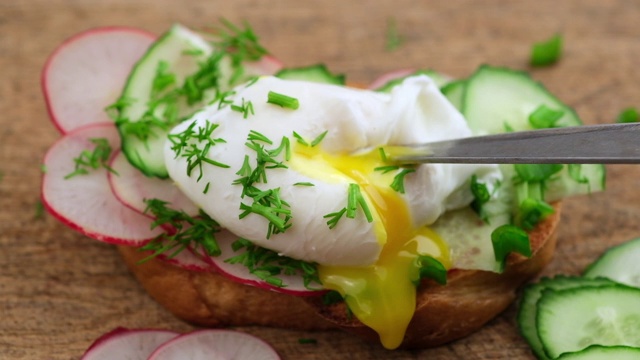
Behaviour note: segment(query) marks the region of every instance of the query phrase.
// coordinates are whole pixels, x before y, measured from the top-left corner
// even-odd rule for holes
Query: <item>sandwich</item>
[[[116,244],[128,268],[156,301],[180,318],[194,324],[212,327],[258,325],[314,330],[341,328],[392,349],[433,347],[458,339],[478,330],[513,302],[518,287],[538,274],[553,256],[562,197],[602,190],[605,170],[599,165],[553,165],[396,164],[388,157],[388,147],[534,128],[580,125],[576,113],[523,72],[484,65],[468,78],[456,80],[429,70],[392,73],[368,88],[354,88],[322,65],[286,69],[266,52],[251,29],[224,23],[224,30],[214,35],[197,33],[177,24],[157,38],[139,31],[117,28],[94,30],[71,39],[56,50],[45,66],[43,85],[51,118],[64,135],[45,156],[46,171],[43,181],[43,202],[53,215],[89,237]],[[98,44],[115,56],[103,70],[116,66],[130,70],[114,86],[119,96],[102,105],[111,119],[88,120],[79,108],[102,108],[88,100],[58,94],[65,89],[90,85],[77,68],[83,56],[100,56],[81,50]],[[137,44],[122,49],[123,38]],[[77,109],[69,115],[60,115],[61,109]],[[72,68],[76,78],[63,75]]]

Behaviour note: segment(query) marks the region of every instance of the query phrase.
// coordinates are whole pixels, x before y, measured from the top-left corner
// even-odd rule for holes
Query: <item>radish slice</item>
[[[232,243],[238,239],[238,236],[226,230],[223,230],[216,234],[216,238],[221,250],[221,255],[216,257],[204,256],[205,261],[209,262],[215,267],[216,271],[232,280],[240,283],[291,295],[298,296],[316,296],[326,291],[317,284],[311,284],[311,286],[318,286],[318,289],[309,289],[305,287],[302,276],[298,274],[290,275],[281,274],[278,277],[283,280],[283,287],[276,286],[266,282],[251,273],[247,267],[239,263],[233,264],[225,262],[225,260],[240,254],[243,250],[235,253],[232,247]]]
[[[181,335],[173,331],[148,329],[132,330],[120,327],[98,338],[87,350],[81,359],[84,360],[105,360],[116,359],[145,360],[161,345]]]
[[[111,187],[116,197],[125,205],[143,214],[147,206],[144,199],[158,199],[170,203],[166,206],[176,210],[181,210],[192,216],[197,215],[199,211],[197,206],[179,190],[179,189],[171,180],[147,177],[141,172],[130,164],[126,157],[122,152],[118,152],[110,162],[110,166],[115,172],[109,172],[108,176]]]
[[[405,77],[415,72],[415,69],[402,69],[398,70],[384,74],[372,82],[368,87],[368,89],[374,90],[379,88],[388,83],[389,81]]]
[[[181,251],[177,254],[175,256],[171,256],[171,252],[158,255],[158,258],[161,260],[189,271],[202,272],[207,272],[212,271],[213,267],[210,263],[203,260],[201,256],[195,253],[195,251],[190,248],[188,248]]]
[[[107,138],[113,150],[120,147],[120,137],[113,123],[107,124],[93,124],[76,130],[66,135],[55,143],[46,154],[44,161],[46,171],[43,178],[42,189],[42,198],[45,206],[51,214],[70,227],[92,238],[109,243],[140,246],[161,233],[160,229],[151,230],[152,219],[126,207],[116,198],[110,188],[106,169],[102,168],[91,170],[87,175],[78,175],[65,180],[65,176],[73,172],[75,168],[74,158],[78,157],[83,150],[92,151],[95,146],[89,139],[96,138]]]
[[[283,63],[279,60],[272,56],[267,55],[262,57],[259,61],[244,63],[243,65],[245,70],[248,74],[259,75],[272,75],[276,73],[284,67]]]
[[[165,343],[155,350],[148,359],[153,360],[206,360],[245,359],[278,360],[280,358],[273,348],[268,344],[255,336],[240,332],[228,330],[200,330],[182,335]]]
[[[111,121],[104,109],[118,98],[133,66],[142,56],[155,39],[154,35],[138,29],[121,27],[104,27],[89,30],[71,37],[63,43],[51,54],[46,63],[42,75],[42,86],[50,118],[62,134],[87,124]]]

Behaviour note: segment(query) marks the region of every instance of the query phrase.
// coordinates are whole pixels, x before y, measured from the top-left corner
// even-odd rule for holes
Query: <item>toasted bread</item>
[[[339,303],[327,306],[317,297],[298,297],[279,293],[234,282],[217,273],[188,271],[160,260],[153,260],[140,264],[136,263],[145,256],[135,248],[120,246],[119,250],[129,268],[149,294],[159,303],[178,317],[188,322],[203,326],[257,325],[310,330],[323,330],[338,327],[372,341],[378,341],[378,334],[348,314],[345,304]],[[517,254],[510,254],[504,273],[466,270],[450,270],[447,285],[439,285],[430,281],[423,281],[418,291],[415,314],[407,330],[401,348],[424,348],[437,346],[471,334],[507,308],[515,300],[517,288],[538,274],[551,259],[555,249],[556,237],[556,228],[560,218],[560,203],[555,203],[555,213],[538,225],[529,235],[533,254],[529,259]]]

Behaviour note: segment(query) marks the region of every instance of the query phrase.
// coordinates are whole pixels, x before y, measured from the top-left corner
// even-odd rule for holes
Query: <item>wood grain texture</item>
[[[633,0],[502,1],[498,0],[392,1],[209,0],[200,2],[161,0],[25,0],[0,2],[0,173],[0,359],[77,359],[95,337],[117,326],[166,328],[181,331],[192,330],[154,303],[127,272],[114,248],[90,240],[71,231],[49,216],[37,217],[41,164],[44,152],[59,134],[48,121],[39,84],[40,69],[49,53],[65,38],[88,28],[106,25],[130,25],[158,33],[177,21],[196,28],[209,26],[222,16],[234,22],[248,20],[274,55],[292,66],[324,62],[334,71],[347,73],[349,81],[366,84],[382,73],[404,67],[428,67],[456,76],[466,76],[482,63],[525,69],[576,110],[587,124],[612,122],[621,108],[640,105],[640,2]],[[578,274],[607,247],[640,235],[640,166],[610,166],[607,192],[565,201],[556,257],[544,274]],[[239,329],[270,341],[284,359],[532,359],[529,350],[516,331],[513,306],[478,333],[450,345],[418,352],[390,352],[335,331],[314,333],[253,327]],[[558,32],[565,36],[565,52],[561,62],[552,68],[528,69],[527,60],[530,44]],[[385,51],[386,23],[393,17],[404,42],[395,52]],[[317,338],[317,344],[299,345],[298,338]]]

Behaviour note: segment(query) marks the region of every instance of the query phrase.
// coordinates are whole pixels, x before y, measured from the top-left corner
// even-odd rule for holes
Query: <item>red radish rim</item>
[[[106,340],[125,333],[153,332],[164,332],[174,334],[177,336],[182,335],[179,333],[171,330],[150,328],[140,328],[132,329],[120,326],[119,326],[101,335],[96,339],[92,343],[86,350],[83,356],[87,354],[91,350]]]
[[[328,289],[319,289],[315,290],[311,289],[294,289],[272,285],[262,280],[255,278],[245,278],[230,273],[221,267],[217,262],[220,261],[224,261],[221,257],[222,255],[218,256],[215,260],[211,257],[204,254],[199,254],[203,260],[207,263],[219,274],[235,282],[245,285],[257,287],[263,289],[294,296],[306,297],[319,296],[328,292]],[[242,266],[241,264],[236,266]]]
[[[279,355],[273,347],[273,346],[266,341],[252,334],[240,331],[235,330],[223,329],[199,329],[201,330],[196,330],[186,333],[180,335],[166,342],[159,347],[149,356],[148,360],[154,360],[158,356],[159,356],[165,347],[172,346],[176,343],[182,341],[187,337],[192,336],[197,336],[204,333],[225,333],[232,334],[235,336],[239,336],[243,337],[248,340],[254,341],[264,346],[266,350],[270,350],[277,359],[281,359]]]
[[[121,26],[106,26],[100,27],[91,28],[66,38],[63,42],[56,47],[46,60],[40,75],[40,82],[45,102],[48,115],[55,127],[61,134],[67,133],[59,124],[59,122],[54,114],[51,104],[49,92],[46,86],[46,76],[49,70],[52,61],[58,54],[63,49],[71,43],[76,41],[84,37],[98,33],[118,31],[125,32],[134,32],[142,35],[147,36],[151,39],[156,39],[156,35],[148,31],[133,27]]]

